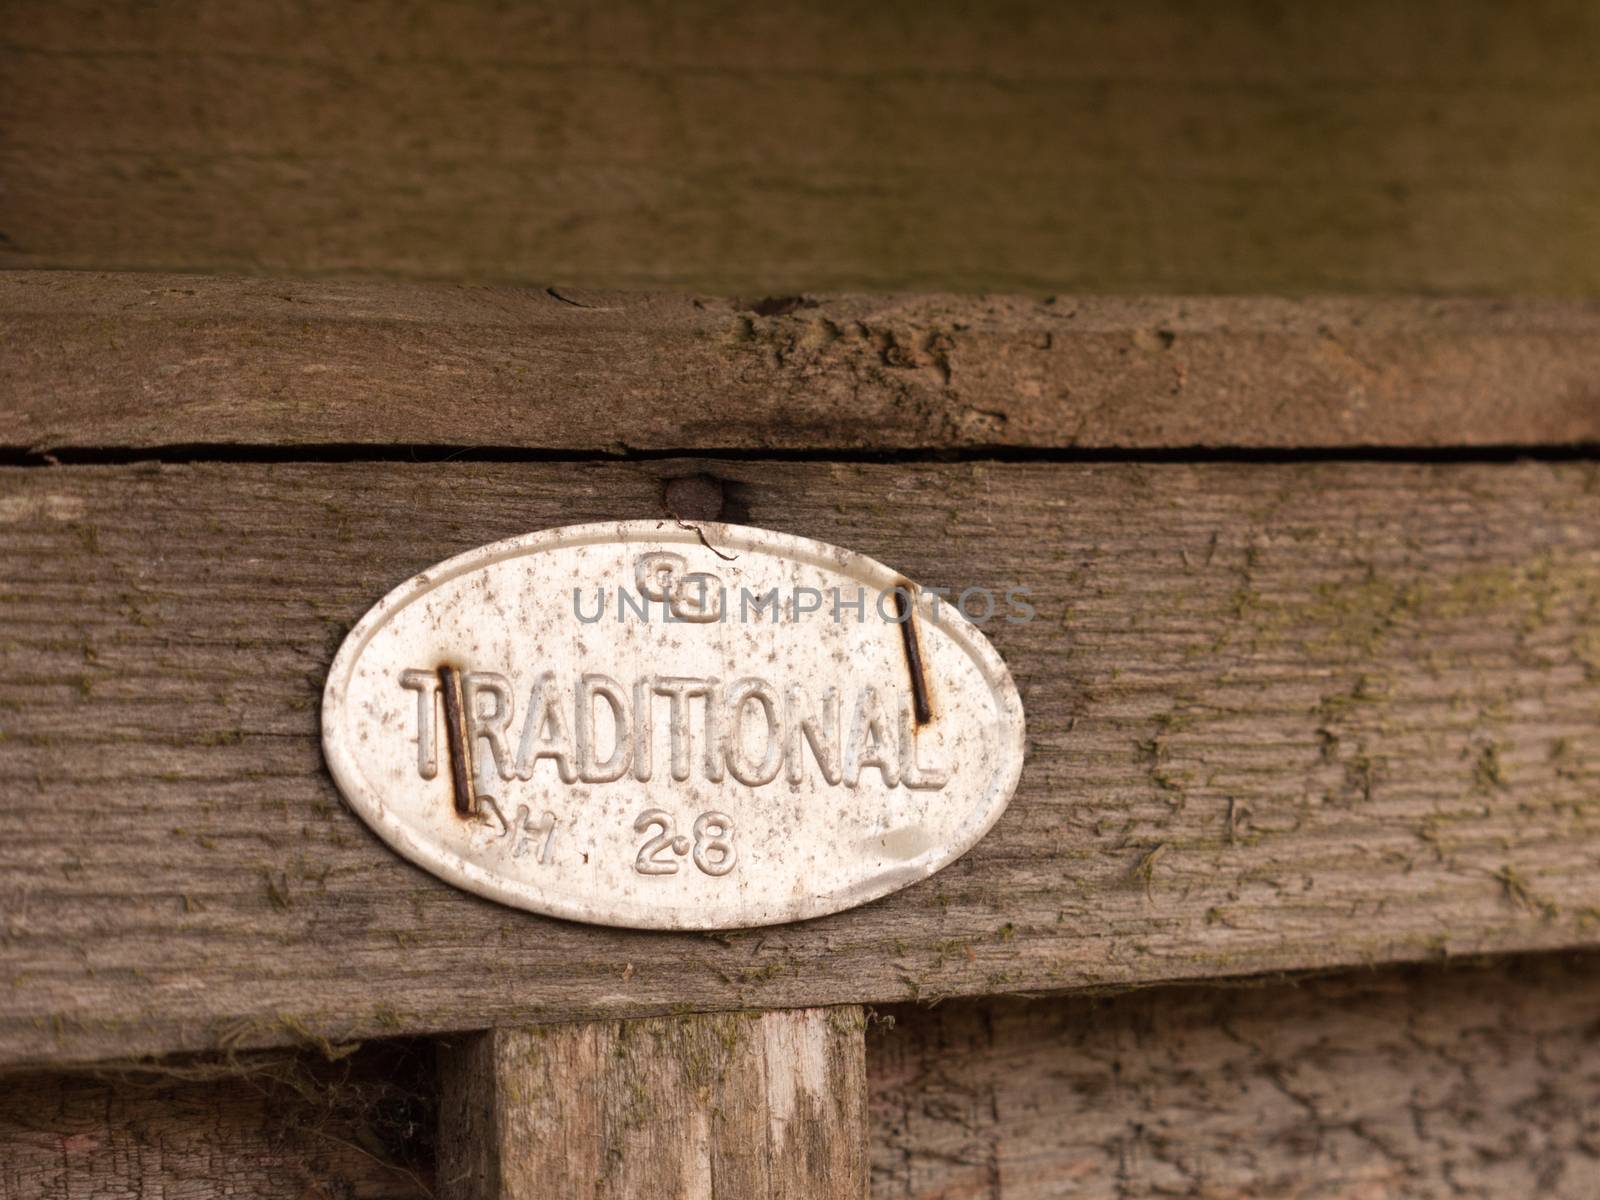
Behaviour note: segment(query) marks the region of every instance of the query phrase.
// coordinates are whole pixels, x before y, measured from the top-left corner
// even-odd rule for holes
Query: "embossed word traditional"
[[[998,818],[1015,786],[1022,761],[1023,712],[1009,673],[982,634],[956,611],[871,559],[817,542],[739,526],[632,522],[552,530],[484,547],[432,568],[391,593],[352,631],[331,668],[323,705],[324,748],[334,777],[354,808],[399,852],[461,887],[534,911],[599,923],[660,928],[727,928],[799,919],[862,903],[930,874],[968,849]],[[798,623],[779,598],[847,589],[880,597],[827,622]],[[573,602],[579,591],[607,589],[631,596],[639,619],[595,624]],[[753,620],[727,621],[728,595],[773,596]]]

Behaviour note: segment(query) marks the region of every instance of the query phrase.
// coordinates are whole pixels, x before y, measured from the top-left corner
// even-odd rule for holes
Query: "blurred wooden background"
[[[824,3],[507,3],[500,0],[426,0],[109,3],[104,0],[6,0],[0,7],[0,266],[133,270],[207,270],[680,289],[764,295],[823,289],[1289,293],[1320,291],[1591,295],[1600,289],[1600,9],[1585,0],[1349,0],[1337,3],[1152,0]]]

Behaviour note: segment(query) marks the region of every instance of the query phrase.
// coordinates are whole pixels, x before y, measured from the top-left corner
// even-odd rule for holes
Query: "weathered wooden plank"
[[[1600,307],[1583,302],[1450,300],[1080,299],[842,296],[757,301],[514,290],[43,272],[0,273],[0,394],[6,398],[0,445],[16,448],[141,447],[196,443],[421,445],[592,451],[730,448],[1219,447],[1558,445],[1600,441]]]
[[[17,468],[0,474],[0,776],[0,1058],[16,1063],[670,1012],[886,1001],[954,994],[1045,990],[1592,943],[1600,910],[1595,817],[1600,773],[1600,485],[1593,464],[1001,465],[714,463],[743,519],[865,551],[930,586],[1030,587],[1037,620],[986,626],[1015,673],[1028,715],[1029,759],[1013,806],[976,850],[935,878],[862,909],[802,925],[713,937],[590,929],[499,907],[452,889],[387,852],[340,803],[319,759],[317,705],[327,664],[348,626],[394,583],[458,550],[544,525],[660,514],[662,475],[705,463],[226,465]]]
[[[1374,1200],[1444,1200],[1536,1194],[1556,1200],[1589,1200],[1597,1188],[1593,1125],[1600,1094],[1594,1015],[1600,996],[1600,966],[1593,955],[1524,956],[1488,965],[1402,968],[1246,988],[1166,987],[1110,997],[968,1001],[886,1009],[865,1035],[873,1190],[875,1200],[971,1196],[1018,1200],[1064,1195],[1196,1195],[1307,1200],[1331,1194]],[[408,1050],[398,1072],[393,1049],[380,1044],[330,1066],[276,1061],[241,1078],[38,1076],[8,1078],[0,1092],[0,1195],[72,1200],[239,1193],[270,1200],[355,1196],[376,1200],[420,1200],[434,1194],[434,1081]],[[548,1055],[571,1031],[553,1027],[536,1046]]]
[[[1389,971],[1302,984],[1239,989],[1175,988],[1095,1000],[958,1002],[931,1009],[895,1009],[895,1026],[870,1038],[874,1200],[947,1200],[952,1197],[1035,1200],[1051,1197],[1191,1196],[1230,1200],[1315,1200],[1332,1196],[1379,1200],[1437,1200],[1534,1195],[1560,1200],[1586,1200],[1600,1192],[1595,1113],[1600,1101],[1600,1053],[1593,1016],[1600,998],[1600,971],[1593,957],[1551,957],[1474,969]]]
[[[1361,2],[1322,6],[1187,5],[1178,0],[1064,6],[1043,0],[981,5],[623,5],[458,3],[298,4],[291,0],[147,5],[105,0],[10,0],[0,61],[0,247],[5,265],[389,274],[484,281],[687,287],[721,291],[903,288],[1283,292],[1329,290],[1595,293],[1600,287],[1600,163],[1592,152],[1600,110],[1592,65],[1600,40],[1600,18],[1585,0]]]
[[[438,1183],[443,1200],[494,1200],[551,1195],[596,1200],[632,1197],[749,1197],[753,1200],[864,1200],[868,1189],[864,1017],[857,1007],[614,1021],[486,1031],[442,1049]]]
[[[386,1042],[330,1064],[314,1053],[168,1065],[164,1070],[111,1075],[43,1074],[8,1078],[0,1088],[0,1196],[10,1200],[136,1200],[247,1196],[260,1200],[425,1200],[433,1194],[435,1085],[429,1045]]]

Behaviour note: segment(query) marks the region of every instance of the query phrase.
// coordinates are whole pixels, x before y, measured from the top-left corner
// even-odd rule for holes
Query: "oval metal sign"
[[[353,808],[399,853],[453,883],[494,900],[552,916],[617,926],[670,929],[732,929],[820,916],[872,900],[935,872],[975,845],[1003,811],[1018,781],[1025,746],[1021,703],[1008,671],[985,637],[953,608],[872,559],[816,541],[738,525],[638,521],[553,529],[477,548],[414,577],[387,596],[350,631],[331,668],[322,706],[323,745],[334,779]]]

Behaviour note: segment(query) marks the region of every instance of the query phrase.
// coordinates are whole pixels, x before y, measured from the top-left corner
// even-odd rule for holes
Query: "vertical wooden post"
[[[598,1022],[493,1030],[448,1043],[441,1049],[440,1200],[521,1200],[556,1196],[600,1200],[640,1197],[861,1200],[867,1195],[866,1090],[862,1009],[850,1007]]]

